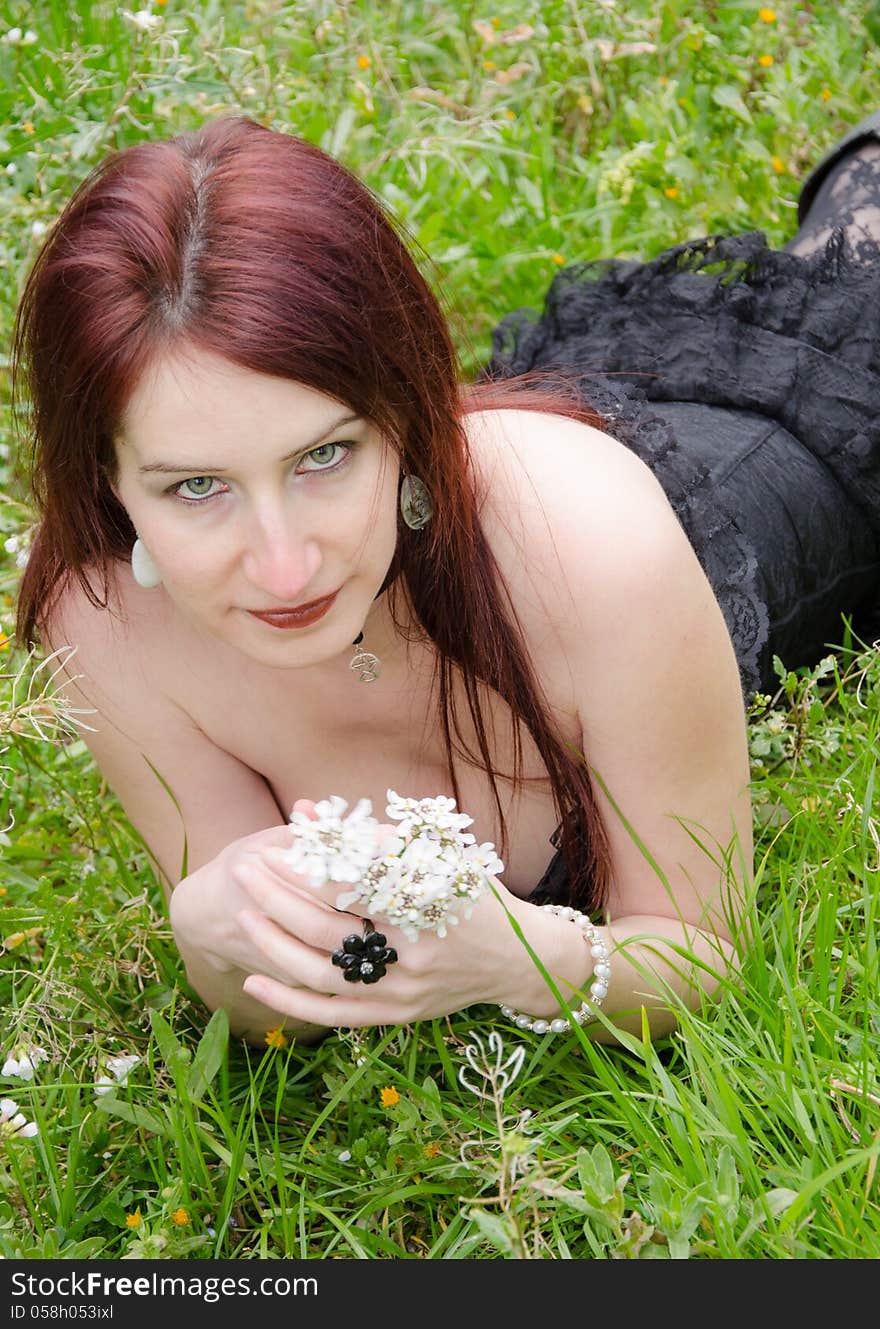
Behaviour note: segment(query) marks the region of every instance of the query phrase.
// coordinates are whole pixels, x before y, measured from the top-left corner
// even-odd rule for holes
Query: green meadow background
[[[55,662],[27,656],[11,635],[15,589],[34,516],[21,474],[22,440],[10,410],[8,348],[17,295],[42,237],[73,188],[108,151],[236,112],[299,134],[337,155],[376,191],[410,234],[418,260],[446,302],[466,376],[488,357],[490,329],[512,307],[537,304],[560,264],[604,256],[648,257],[692,235],[760,228],[779,245],[793,235],[799,184],[823,150],[880,101],[880,14],[876,5],[613,0],[338,3],[157,3],[142,10],[76,0],[20,4],[0,2],[0,597],[0,1061],[33,1044],[47,1053],[30,1081],[0,1074],[0,1146],[0,1255],[10,1258],[165,1259],[860,1259],[880,1256],[877,1167],[880,1145],[877,752],[880,652],[842,628],[821,666],[791,673],[779,662],[779,688],[750,713],[757,881],[742,979],[663,1042],[626,1037],[621,1047],[524,1035],[481,1006],[440,1021],[329,1037],[318,1049],[242,1046],[187,987],[146,853],[91,760],[73,714],[51,691]],[[118,1056],[139,1059],[117,1081]]]

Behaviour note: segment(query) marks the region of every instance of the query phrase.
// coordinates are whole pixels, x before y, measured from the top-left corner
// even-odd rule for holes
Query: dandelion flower
[[[396,1088],[392,1086],[384,1086],[380,1092],[380,1101],[382,1106],[387,1108],[395,1106],[400,1100],[400,1095]]]
[[[679,191],[677,187],[671,186],[664,188],[663,192],[668,199],[675,199],[678,195]]]
[[[360,69],[365,70],[371,67],[371,60],[369,56],[361,54],[358,58],[357,62]]]
[[[763,54],[758,58],[758,62],[762,67],[767,68],[771,67],[774,63],[774,57],[770,54]]]
[[[274,1049],[281,1049],[286,1046],[287,1040],[280,1027],[276,1027],[266,1031],[265,1040],[267,1047]]]
[[[171,1218],[173,1224],[178,1227],[188,1226],[190,1222],[190,1217],[188,1212],[185,1208],[181,1207],[172,1213]]]
[[[820,96],[823,101],[827,101],[831,99],[832,94],[829,88],[823,87],[820,92]]]
[[[758,13],[759,20],[767,24],[771,24],[775,22],[777,17],[775,11],[769,8],[761,8]]]
[[[772,158],[772,165],[775,172],[779,174],[783,173],[785,171],[785,167],[784,163],[780,157],[774,155]]]
[[[140,1227],[142,1223],[142,1219],[140,1207],[133,1212],[126,1215],[125,1223],[127,1228],[132,1229],[136,1229]]]

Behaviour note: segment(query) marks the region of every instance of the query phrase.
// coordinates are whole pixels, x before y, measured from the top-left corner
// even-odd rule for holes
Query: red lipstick
[[[247,611],[254,617],[276,628],[284,630],[309,626],[319,620],[330,610],[338,594],[338,590],[329,596],[294,609],[285,609],[270,611]]]

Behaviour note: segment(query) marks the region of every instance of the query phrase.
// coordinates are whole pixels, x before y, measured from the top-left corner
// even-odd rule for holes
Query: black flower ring
[[[343,969],[343,977],[348,982],[376,983],[387,973],[387,966],[398,961],[397,950],[386,945],[387,938],[384,934],[371,930],[363,936],[352,934],[343,939],[341,948],[332,953],[332,964]]]

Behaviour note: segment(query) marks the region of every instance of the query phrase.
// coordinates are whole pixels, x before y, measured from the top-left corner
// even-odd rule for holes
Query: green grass
[[[0,1053],[31,1039],[50,1053],[30,1084],[0,1077],[0,1087],[41,1130],[37,1138],[0,1140],[0,1255],[11,1257],[156,1258],[875,1258],[879,1255],[880,1027],[877,948],[880,835],[875,799],[880,654],[850,642],[845,625],[825,667],[781,676],[779,693],[750,716],[757,869],[751,943],[740,982],[664,1042],[628,1038],[621,1047],[522,1036],[481,1007],[446,1020],[262,1052],[235,1042],[187,988],[147,856],[66,718],[40,696],[49,671],[7,648],[0,706],[2,759],[0,891]],[[4,344],[38,231],[107,149],[192,127],[233,109],[293,130],[337,154],[381,196],[413,236],[421,264],[445,296],[467,374],[487,357],[491,326],[512,307],[539,302],[559,262],[613,255],[644,257],[698,233],[761,228],[777,244],[792,236],[799,182],[823,148],[880,101],[880,25],[871,5],[778,3],[771,23],[750,3],[597,3],[362,3],[153,5],[161,25],[140,35],[116,5],[47,0],[40,6],[0,3],[0,31],[34,29],[36,42],[0,45],[0,328]],[[0,367],[0,539],[25,535],[33,515],[16,474],[6,359]],[[104,1058],[129,1052],[142,1060],[115,1094],[94,1095]],[[488,1057],[480,1098],[458,1080],[475,1033]],[[487,1042],[494,1029],[504,1036],[503,1058],[524,1044],[524,1067],[506,1086]],[[18,569],[6,551],[0,569],[7,630]]]

